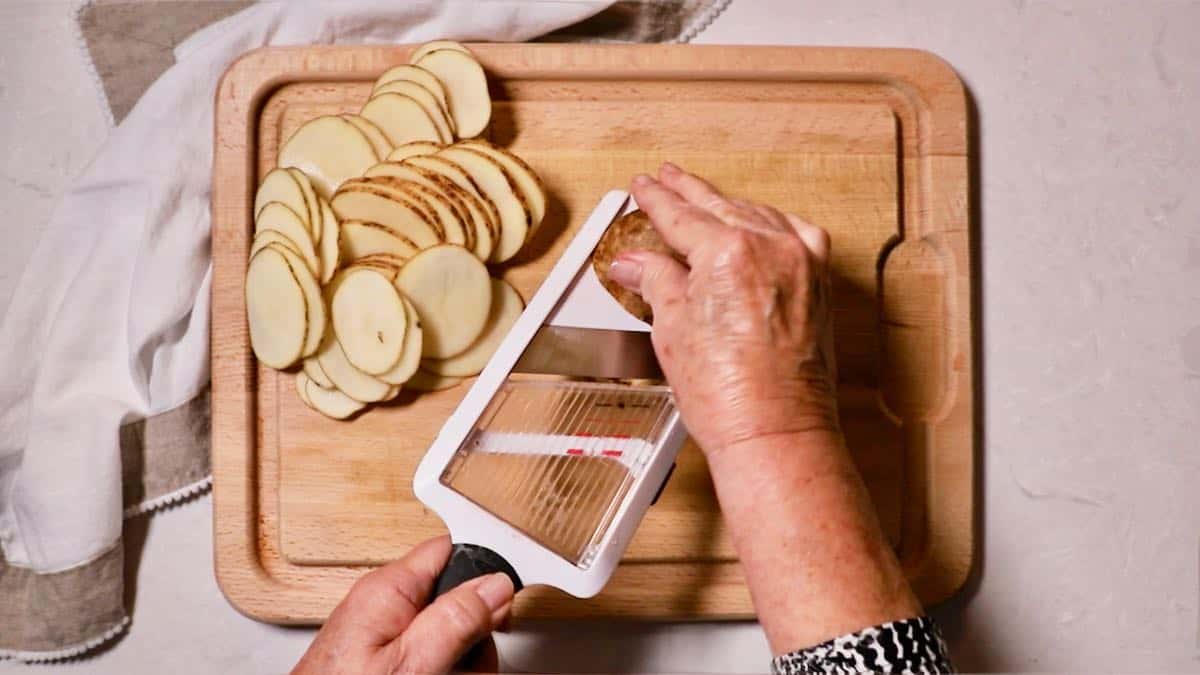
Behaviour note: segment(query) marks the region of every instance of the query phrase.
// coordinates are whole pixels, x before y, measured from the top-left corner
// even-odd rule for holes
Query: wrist
[[[840,455],[847,450],[841,430],[834,425],[817,425],[801,429],[761,434],[720,443],[705,449],[706,459],[714,472],[724,469],[726,465],[745,465],[750,458],[769,457],[773,460],[789,457],[815,459],[832,455]]]

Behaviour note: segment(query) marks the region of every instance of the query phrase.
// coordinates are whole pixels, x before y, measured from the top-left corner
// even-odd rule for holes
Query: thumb
[[[429,673],[447,673],[477,643],[485,638],[503,621],[511,607],[514,591],[512,581],[504,573],[496,573],[464,584],[439,597],[416,617],[406,631],[388,649],[395,650],[389,659],[394,672]]]
[[[626,288],[639,294],[651,307],[656,317],[662,317],[671,313],[677,307],[682,306],[687,291],[688,269],[681,263],[671,256],[655,252],[640,250],[634,250],[621,253],[614,262],[609,271],[609,277]]]

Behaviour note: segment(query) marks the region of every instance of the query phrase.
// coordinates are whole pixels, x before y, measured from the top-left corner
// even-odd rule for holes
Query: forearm
[[[868,495],[839,434],[812,432],[758,439],[708,453],[714,484],[761,621],[774,653],[781,654],[885,622],[917,616],[922,612],[879,526]]]

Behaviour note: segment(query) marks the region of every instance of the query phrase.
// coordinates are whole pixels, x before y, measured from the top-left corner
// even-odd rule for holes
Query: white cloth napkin
[[[122,424],[178,407],[202,390],[209,376],[210,195],[214,91],[227,64],[247,50],[266,45],[353,43],[409,43],[444,37],[465,40],[521,41],[579,21],[611,4],[605,0],[450,0],[310,0],[261,3],[201,31],[177,48],[177,63],[150,88],[62,201],[28,263],[0,329],[0,539],[7,564],[43,574],[71,569],[101,556],[119,540],[123,515],[118,430]]]

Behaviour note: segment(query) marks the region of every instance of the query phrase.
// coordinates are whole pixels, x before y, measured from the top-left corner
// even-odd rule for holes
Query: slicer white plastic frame
[[[636,208],[630,195],[622,190],[607,193],[572,240],[478,378],[444,426],[418,466],[414,479],[414,495],[442,517],[455,543],[467,543],[487,547],[509,561],[525,585],[549,584],[582,599],[596,595],[609,580],[644,514],[666,477],[687,434],[676,410],[672,410],[665,424],[664,440],[643,471],[636,474],[594,556],[585,567],[575,565],[441,482],[443,472],[472,432],[537,331],[553,316],[577,279],[597,286],[589,263],[592,252],[611,223],[623,213]],[[617,316],[591,327],[627,330],[649,330],[649,326],[621,310],[623,317]],[[620,307],[605,291],[603,297],[615,307]]]

